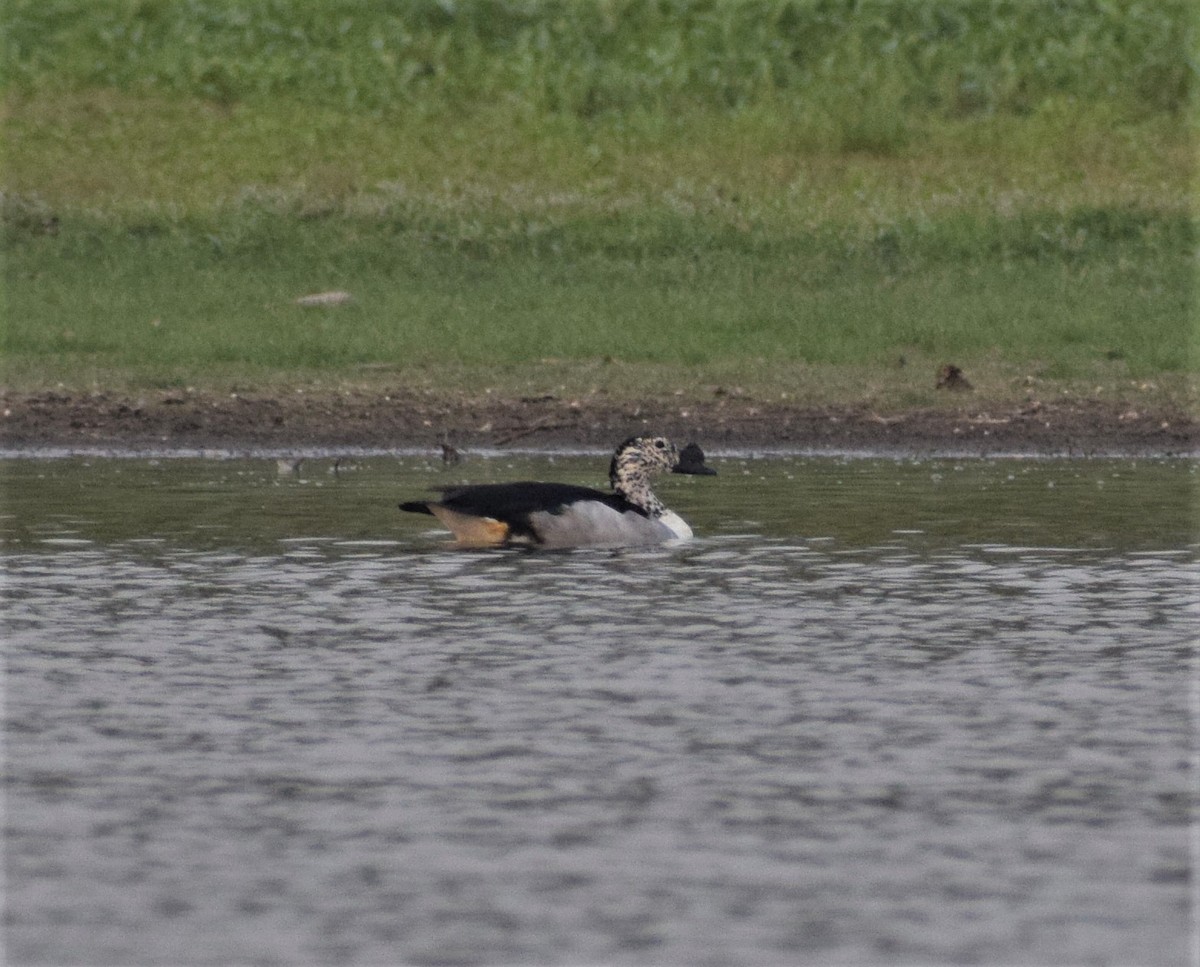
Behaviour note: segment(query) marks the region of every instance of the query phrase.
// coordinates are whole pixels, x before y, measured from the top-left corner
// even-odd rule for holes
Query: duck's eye
[[[665,440],[661,439],[656,439],[654,442],[655,447],[661,450],[666,448],[666,444]]]

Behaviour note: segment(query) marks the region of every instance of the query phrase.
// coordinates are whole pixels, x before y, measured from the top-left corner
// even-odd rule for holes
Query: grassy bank
[[[641,204],[635,217],[551,216],[540,222],[459,217],[407,207],[364,215],[340,210],[314,215],[243,203],[235,213],[211,220],[148,218],[136,223],[76,215],[52,233],[22,240],[9,254],[7,353],[11,376],[40,360],[79,374],[120,374],[171,382],[194,380],[215,367],[268,376],[398,363],[427,367],[447,362],[485,367],[547,358],[711,365],[727,358],[850,365],[891,365],[901,356],[974,362],[996,354],[1031,361],[1047,374],[1070,377],[1119,360],[1132,376],[1188,369],[1188,220],[1092,209],[1006,219],[957,214],[933,220],[898,219],[881,228],[824,223],[815,231],[790,231],[786,219],[743,225]],[[298,308],[296,296],[329,289],[352,292],[354,303],[333,308]],[[36,208],[25,215],[34,232],[42,231]]]
[[[93,87],[206,99],[227,104],[295,98],[344,110],[388,116],[422,109],[454,114],[465,105],[508,103],[531,116],[564,115],[585,118],[636,112],[669,116],[688,104],[730,110],[768,104],[811,124],[821,118],[872,145],[904,125],[911,115],[977,116],[1033,111],[1051,97],[1114,102],[1137,114],[1183,108],[1193,79],[1188,63],[1189,0],[781,0],[456,0],[410,0],[404,3],[334,0],[313,4],[297,0],[8,0],[4,21],[7,81],[12,87],[59,91]]]
[[[565,6],[477,1],[380,12],[364,2],[235,4],[230,2],[18,3],[6,10],[4,375],[9,386],[145,387],[363,383],[375,378],[513,392],[602,384],[629,395],[721,382],[759,393],[851,397],[882,385],[898,406],[926,400],[938,362],[958,362],[992,394],[1017,393],[1030,377],[1111,391],[1152,382],[1188,393],[1194,382],[1192,165],[1185,4],[876,2],[615,3]],[[353,303],[335,308],[298,308],[295,297],[332,288],[352,292]]]

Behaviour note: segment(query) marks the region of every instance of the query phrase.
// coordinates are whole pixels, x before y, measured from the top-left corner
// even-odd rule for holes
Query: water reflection
[[[431,462],[379,460],[336,475],[314,460],[282,479],[270,461],[24,462],[5,467],[9,960],[28,963],[914,963],[1184,962],[1188,942],[1188,825],[1193,804],[1189,712],[1198,569],[1189,517],[1194,468],[1184,463],[723,461],[721,478],[662,489],[702,538],[682,548],[548,553],[446,551],[441,534],[393,509],[403,494],[447,480],[540,476],[597,484],[595,460],[473,461],[448,473]]]

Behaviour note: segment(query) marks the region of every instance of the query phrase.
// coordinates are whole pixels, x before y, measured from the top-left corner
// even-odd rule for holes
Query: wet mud
[[[53,392],[0,395],[0,447],[27,452],[41,448],[186,449],[238,449],[438,448],[443,442],[458,447],[606,447],[635,432],[654,431],[720,448],[933,453],[973,453],[1194,455],[1200,452],[1200,422],[1184,410],[1144,409],[1092,400],[990,404],[958,395],[944,406],[880,413],[865,405],[807,406],[730,396],[696,400],[580,401],[550,396],[506,398],[458,392],[325,393],[299,392],[252,395],[163,390],[141,395]]]

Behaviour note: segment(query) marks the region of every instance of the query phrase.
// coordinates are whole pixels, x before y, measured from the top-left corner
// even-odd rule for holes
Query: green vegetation
[[[142,94],[207,98],[225,104],[293,97],[350,111],[444,110],[506,101],[533,115],[564,114],[582,118],[633,111],[665,114],[688,104],[715,109],[768,105],[807,116],[815,109],[839,124],[860,124],[863,108],[879,122],[888,114],[936,112],[948,116],[1029,112],[1051,97],[1117,101],[1138,112],[1182,109],[1192,79],[1187,60],[1188,0],[703,0],[407,0],[403,3],[333,0],[315,4],[294,0],[9,0],[5,28],[8,81],[15,88],[65,90],[100,87]]]
[[[585,4],[512,0],[401,3],[202,0],[11,0],[3,14],[5,311],[0,340],[8,386],[207,386],[387,380],[508,391],[559,381],[623,388],[630,395],[731,380],[763,394],[803,381],[844,398],[885,385],[899,404],[927,399],[934,365],[952,359],[997,396],[1031,375],[1089,387],[1158,378],[1188,390],[1197,375],[1192,309],[1195,221],[1188,202],[1192,163],[1188,3],[1123,0],[615,0]],[[295,297],[332,288],[353,293],[352,305],[301,309]]]

